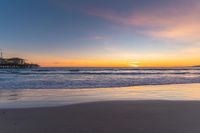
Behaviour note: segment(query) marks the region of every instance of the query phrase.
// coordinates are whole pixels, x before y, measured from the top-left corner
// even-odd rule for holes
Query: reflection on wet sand
[[[146,86],[142,86],[128,87],[118,88],[84,89],[18,89],[12,90],[0,89],[0,108],[4,108],[27,107],[31,107],[52,106],[56,106],[72,104],[79,103],[99,101],[122,100],[200,100],[200,84],[179,84],[175,85],[168,85]]]

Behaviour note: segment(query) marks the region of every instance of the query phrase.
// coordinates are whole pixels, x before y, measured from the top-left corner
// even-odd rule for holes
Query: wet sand
[[[41,107],[66,106],[66,105],[75,104],[94,102],[103,101],[109,101],[140,100],[169,100],[178,101],[180,100],[189,101],[193,100],[200,101],[200,83],[196,84],[185,84],[163,85],[141,86],[124,87],[120,88],[105,88],[83,89],[14,89],[16,90],[10,89],[0,89],[0,108],[20,108]]]
[[[98,102],[79,104],[72,105],[60,107],[35,108],[19,109],[0,109],[0,133],[200,133],[200,102],[196,101],[109,101],[107,102]]]

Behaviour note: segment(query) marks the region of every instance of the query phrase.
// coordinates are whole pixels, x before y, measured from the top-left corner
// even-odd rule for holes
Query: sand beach
[[[199,133],[200,131],[199,125],[200,121],[200,102],[194,101],[108,101],[106,102],[98,102],[79,104],[72,105],[60,107],[33,108],[21,109],[0,109],[0,131],[3,133]]]

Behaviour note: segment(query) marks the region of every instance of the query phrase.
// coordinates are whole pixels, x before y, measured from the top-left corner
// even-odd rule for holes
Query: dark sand
[[[64,107],[41,108],[23,109],[0,109],[0,133],[200,133],[200,102],[172,101],[113,101],[111,102],[101,102],[91,103],[72,105]]]

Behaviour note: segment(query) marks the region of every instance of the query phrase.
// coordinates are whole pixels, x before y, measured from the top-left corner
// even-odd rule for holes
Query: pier
[[[32,68],[36,68],[40,66],[36,64],[0,64],[0,69],[19,69]]]
[[[20,69],[31,68],[35,68],[40,66],[37,64],[27,63],[25,59],[20,58],[16,57],[12,58],[3,58],[2,50],[0,48],[1,53],[0,54],[0,69]]]

